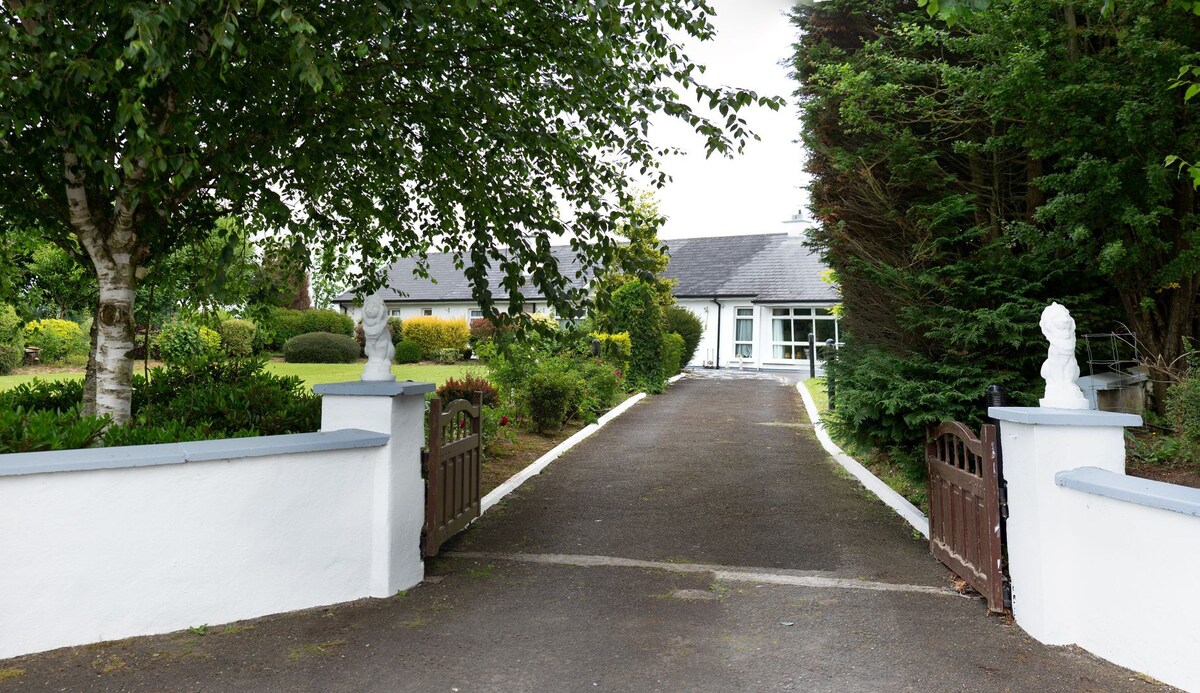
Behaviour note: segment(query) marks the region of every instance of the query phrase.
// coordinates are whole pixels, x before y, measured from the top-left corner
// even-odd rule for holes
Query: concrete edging
[[[599,418],[596,423],[588,425],[549,451],[544,455],[485,495],[481,500],[480,516],[529,479],[541,472],[553,461],[646,397],[646,393],[642,392],[632,396]],[[683,378],[685,374],[681,373],[667,380],[667,384],[673,384]]]
[[[856,460],[848,455],[832,440],[820,419],[815,402],[802,381],[795,386],[803,400],[807,414],[811,421],[818,439],[825,450],[833,459],[887,506],[892,509],[927,539],[929,538],[929,520],[918,508],[876,476]]]

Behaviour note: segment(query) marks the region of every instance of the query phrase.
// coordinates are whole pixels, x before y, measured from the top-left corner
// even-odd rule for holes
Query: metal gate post
[[[815,348],[816,350],[815,334],[811,331],[808,336],[808,350],[809,362],[810,378],[816,378],[816,367]]]

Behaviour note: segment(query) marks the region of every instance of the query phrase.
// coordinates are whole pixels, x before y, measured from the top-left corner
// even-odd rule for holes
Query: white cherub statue
[[[387,311],[381,295],[375,294],[364,300],[362,324],[365,337],[364,351],[369,358],[360,379],[364,381],[395,381],[396,377],[391,373],[391,365],[395,355],[395,349],[388,326]]]
[[[1049,339],[1048,355],[1039,372],[1046,382],[1045,395],[1038,403],[1043,407],[1069,409],[1090,409],[1089,403],[1076,382],[1081,373],[1075,356],[1075,322],[1066,307],[1054,302],[1043,310],[1040,321],[1041,332]]]

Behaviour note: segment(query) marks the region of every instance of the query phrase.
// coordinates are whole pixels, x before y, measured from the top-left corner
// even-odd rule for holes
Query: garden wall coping
[[[1055,481],[1058,486],[1149,507],[1200,517],[1200,489],[1191,488],[1149,479],[1133,477],[1094,467],[1084,467],[1060,472],[1055,475]]]
[[[20,453],[0,455],[0,477],[45,473],[127,468],[178,464],[196,462],[373,447],[382,447],[390,442],[390,434],[356,429],[343,429],[334,431],[176,443]]]
[[[416,382],[410,381],[355,381],[314,385],[313,390],[316,394],[346,396],[389,396],[422,395],[436,390],[436,384],[429,382]]]
[[[1023,424],[1038,425],[1073,426],[1109,426],[1134,427],[1142,425],[1142,418],[1134,414],[1089,410],[1083,410],[1035,407],[988,407],[988,415],[997,420]]]

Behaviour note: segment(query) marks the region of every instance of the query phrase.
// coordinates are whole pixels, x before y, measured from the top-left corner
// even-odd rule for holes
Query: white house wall
[[[698,299],[693,298],[679,299],[676,304],[690,311],[700,320],[703,330],[701,340],[692,361],[687,365],[694,368],[715,366],[719,351],[720,368],[772,369],[797,369],[806,367],[807,361],[801,361],[772,358],[772,309],[785,305],[755,305],[750,297],[740,298],[719,299],[719,305],[710,298]],[[423,315],[428,308],[434,317],[470,320],[470,312],[478,309],[478,304],[466,302],[433,302],[426,304],[388,304],[389,313],[404,320]],[[734,339],[737,308],[751,308],[755,313],[753,356],[745,359],[736,358]],[[832,303],[804,303],[798,302],[785,307],[830,308]],[[342,306],[355,321],[361,320],[361,308],[357,306]],[[720,344],[718,351],[718,333]]]
[[[832,303],[798,303],[783,305],[756,305],[748,298],[719,299],[719,305],[711,299],[681,299],[677,301],[678,305],[689,310],[699,318],[704,330],[694,358],[688,365],[692,367],[712,367],[718,358],[718,315],[720,324],[719,368],[773,369],[796,369],[806,367],[807,361],[772,358],[772,309],[777,307],[830,308]],[[753,310],[754,328],[753,356],[743,359],[735,356],[735,324],[738,308],[749,308]]]

